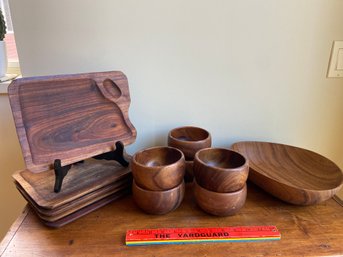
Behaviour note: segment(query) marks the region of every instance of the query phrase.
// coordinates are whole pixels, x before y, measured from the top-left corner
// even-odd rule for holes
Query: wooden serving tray
[[[111,189],[112,190],[107,190],[107,192],[103,192],[102,194],[98,195],[79,203],[78,201],[74,201],[69,205],[63,206],[64,208],[63,212],[59,211],[60,212],[52,215],[43,213],[41,213],[45,211],[40,209],[39,209],[28,195],[20,187],[17,187],[18,190],[22,195],[28,202],[35,212],[40,219],[45,221],[54,222],[68,216],[69,215],[96,202],[101,200],[109,196],[113,195],[121,195],[121,191],[127,190],[132,187],[130,187],[128,183],[124,184],[118,185]]]
[[[125,189],[119,192],[108,196],[83,208],[65,217],[58,220],[52,222],[41,219],[42,223],[50,227],[58,228],[70,223],[86,215],[91,212],[96,210],[130,193],[130,189]]]
[[[50,170],[42,173],[32,173],[27,170],[20,171],[12,175],[16,183],[18,183],[21,187],[32,199],[40,208],[45,209],[53,210],[78,199],[81,197],[113,183],[129,177],[131,176],[131,172],[130,167],[123,167],[115,161],[110,161],[89,159],[82,163],[72,166],[64,180],[62,191],[58,193],[53,192],[54,178],[55,180],[54,170]],[[129,161],[132,158],[128,156],[126,157]]]
[[[232,149],[244,155],[249,161],[250,170],[249,175],[249,180],[268,192],[282,200],[293,204],[302,205],[309,205],[318,203],[326,200],[330,198],[338,192],[342,186],[343,180],[343,175],[338,166],[328,159],[314,152],[304,149],[292,146],[280,144],[264,142],[240,142],[233,144]]]
[[[128,112],[130,100],[127,77],[121,72],[114,71],[69,75],[63,75],[17,79],[9,85],[9,97],[16,128],[27,169],[34,173],[50,170],[55,159],[61,159],[63,166],[83,160],[114,149],[115,142],[120,141],[125,145],[135,142],[136,132],[128,117]]]
[[[126,178],[119,181],[113,183],[81,197],[59,207],[55,209],[48,209],[42,208],[36,204],[33,200],[18,183],[15,182],[16,187],[22,195],[38,213],[47,217],[52,217],[65,216],[92,203],[118,191],[125,188],[131,188],[132,184],[132,177]]]

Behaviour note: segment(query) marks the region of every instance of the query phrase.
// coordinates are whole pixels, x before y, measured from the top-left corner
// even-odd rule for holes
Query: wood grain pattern
[[[55,209],[50,210],[39,207],[25,191],[20,185],[16,183],[16,186],[18,190],[27,201],[37,214],[40,218],[49,221],[55,221],[64,217],[68,215],[101,199],[125,189],[131,188],[132,184],[131,178],[125,179],[115,182],[114,183],[94,191],[79,198],[69,203],[63,205]]]
[[[226,193],[221,193],[210,191],[198,185],[197,181],[194,179],[194,196],[197,203],[201,209],[210,214],[221,216],[226,216],[233,215],[240,211],[244,204],[246,200],[247,193],[247,189],[246,184],[239,190],[234,192]]]
[[[175,148],[169,147],[152,147],[138,152],[133,156],[131,164],[133,177],[137,184],[141,187],[149,190],[153,190],[158,191],[171,189],[175,187],[180,184],[184,177],[185,171],[185,159],[183,153],[179,150]]]
[[[39,207],[47,209],[55,209],[61,206],[77,199],[96,190],[104,187],[112,183],[131,176],[131,167],[124,168],[118,163],[114,161],[109,161],[89,159],[84,162],[84,163],[73,165],[68,174],[64,179],[63,190],[57,194],[53,191],[54,179],[55,179],[53,170],[40,173],[33,173],[27,170],[20,171],[12,175],[14,179],[17,182]],[[126,157],[129,161],[131,157],[127,155]]]
[[[221,148],[208,148],[200,150],[196,153],[193,165],[193,172],[196,180],[199,185],[211,191],[224,193],[227,192],[233,192],[241,189],[245,185],[249,172],[249,165],[245,157],[238,153],[229,149]]]
[[[168,144],[169,146],[177,148],[183,152],[187,161],[192,161],[194,158],[196,152],[201,149],[211,147],[211,136],[209,132],[204,129],[196,127],[190,126],[185,126],[183,127],[175,128],[169,132],[168,137]]]
[[[184,197],[185,184],[183,180],[179,185],[174,188],[168,190],[162,191],[156,191],[146,190],[140,187],[133,180],[132,191],[133,197],[136,203],[141,209],[147,213],[154,214],[165,214],[174,210],[180,205]]]
[[[130,99],[127,79],[123,73],[115,71],[111,72],[104,72],[40,77],[17,79],[9,85],[9,98],[18,135],[27,169],[33,172],[42,172],[50,169],[55,159],[62,159],[62,166],[72,163],[106,152],[113,150],[115,141],[121,141],[126,145],[132,143],[136,136],[136,131],[129,119],[128,114]]]
[[[57,214],[51,215],[47,215],[43,214],[37,209],[36,208],[33,202],[32,203],[26,194],[25,196],[25,192],[19,190],[30,206],[42,222],[44,223],[48,222],[49,223],[54,223],[58,222],[59,224],[61,220],[69,219],[67,218],[71,216],[69,215],[74,215],[75,217],[75,213],[77,213],[81,210],[98,202],[104,199],[111,198],[118,196],[121,196],[123,191],[128,192],[128,186],[126,185],[121,185],[116,188],[110,192],[104,193],[101,195],[92,198],[92,199],[85,203],[77,204],[77,202],[73,202],[74,204],[68,208],[68,209],[63,212]],[[83,215],[76,217],[79,218],[83,216]]]
[[[104,206],[126,195],[131,191],[127,188],[120,191],[103,198],[102,199],[91,204],[83,208],[78,210],[73,213],[66,216],[58,220],[54,221],[40,220],[42,221],[44,225],[49,226],[47,227],[59,228],[68,224]]]
[[[14,256],[18,257],[37,256],[116,256],[123,257],[128,256],[143,257],[161,256],[165,257],[186,256],[198,256],[217,257],[228,256],[232,257],[251,256],[263,257],[276,256],[305,256],[309,257],[328,256],[343,256],[343,224],[342,207],[331,199],[313,206],[298,206],[285,203],[271,196],[252,184],[248,184],[248,193],[245,205],[236,215],[225,217],[215,217],[204,212],[196,205],[190,185],[186,187],[185,199],[175,211],[165,215],[149,215],[140,211],[133,201],[132,196],[128,196],[105,206],[59,229],[50,229],[41,224],[36,216],[30,211],[21,224],[11,230],[16,231],[14,235],[9,234],[10,240],[5,240],[6,244],[2,257]],[[258,225],[276,225],[281,234],[281,240],[270,242],[211,243],[203,244],[173,245],[164,245],[133,247],[126,246],[124,240],[126,231],[132,229],[145,229],[173,227],[211,227],[234,226],[255,226]]]
[[[246,156],[249,160],[250,168],[249,180],[250,180],[271,194],[287,202],[300,205],[307,205],[319,203],[332,197],[342,187],[343,179],[342,171],[333,162],[318,154],[308,150],[296,147],[280,144],[261,142],[238,142],[233,145],[232,148]]]

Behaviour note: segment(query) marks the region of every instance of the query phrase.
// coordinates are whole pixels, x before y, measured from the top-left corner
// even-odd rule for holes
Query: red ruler
[[[211,242],[248,242],[274,240],[281,240],[281,235],[275,226],[241,226],[239,227],[231,227],[209,228],[171,228],[155,229],[133,230],[128,230],[126,234],[126,245],[131,246],[162,244],[181,244]]]

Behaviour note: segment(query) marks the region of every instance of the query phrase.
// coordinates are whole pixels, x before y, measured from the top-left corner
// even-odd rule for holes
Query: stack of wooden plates
[[[45,225],[56,227],[60,227],[130,192],[132,181],[131,173],[129,168],[124,168],[119,164],[114,161],[98,160],[89,159],[83,163],[72,166],[63,183],[62,191],[58,193],[54,193],[54,170],[50,170],[42,173],[33,173],[27,170],[19,171],[13,175],[16,187]]]
[[[9,87],[9,96],[14,119],[26,166],[25,170],[16,172],[13,176],[15,185],[19,191],[36,213],[43,223],[49,226],[60,227],[130,192],[132,181],[130,167],[125,167],[113,160],[97,160],[92,157],[115,150],[115,142],[121,142],[123,146],[133,143],[136,136],[136,131],[128,117],[128,111],[130,100],[126,76],[122,73],[114,71],[82,74],[27,78],[15,80]],[[54,193],[55,175],[54,164],[56,160],[60,160],[62,166],[73,164],[64,179],[60,193]],[[130,156],[125,155],[126,160],[130,162]]]

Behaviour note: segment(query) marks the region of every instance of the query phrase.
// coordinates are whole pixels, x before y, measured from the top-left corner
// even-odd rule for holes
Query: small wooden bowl
[[[165,214],[174,210],[180,205],[183,199],[185,190],[185,184],[183,180],[179,185],[174,188],[164,191],[156,191],[146,190],[140,187],[133,180],[132,191],[133,197],[138,207],[147,213],[152,214]]]
[[[189,126],[182,127],[176,128],[170,131],[168,137],[168,145],[180,149],[184,153],[186,160],[193,160],[196,152],[201,149],[211,147],[211,136],[209,132],[201,128]]]
[[[249,172],[249,167],[248,162],[244,156],[237,152],[223,148],[208,148],[200,150],[196,153],[193,166],[193,173],[199,185],[211,191],[219,192],[223,193],[236,191],[242,188],[246,182]]]
[[[183,180],[185,172],[185,159],[183,153],[179,150],[175,148],[169,147],[152,147],[154,148],[149,148],[136,153],[132,159],[131,165],[133,176],[136,182],[139,186],[148,190],[153,190],[157,191],[168,190],[173,188],[180,184]]]
[[[220,216],[227,216],[236,214],[241,208],[244,204],[246,200],[247,192],[247,188],[246,184],[239,190],[234,192],[226,193],[221,193],[210,191],[202,187],[194,180],[194,196],[199,207],[209,214]]]

